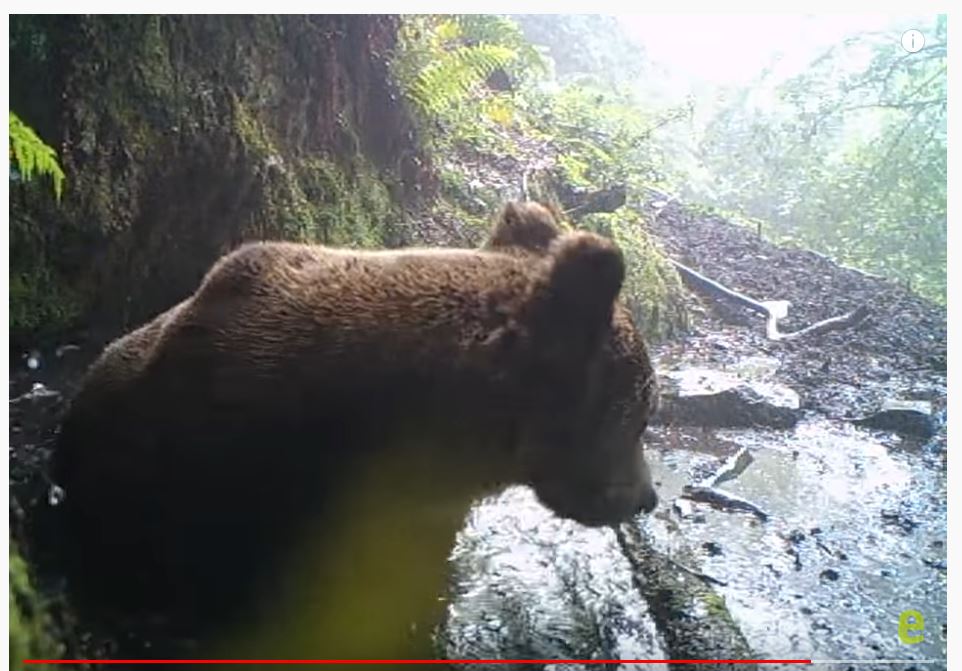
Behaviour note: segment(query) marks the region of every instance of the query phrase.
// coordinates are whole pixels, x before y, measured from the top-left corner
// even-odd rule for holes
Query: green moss
[[[119,65],[102,71],[92,66],[98,59],[92,58],[84,64],[89,69],[80,79],[87,79],[106,95],[86,101],[79,99],[75,101],[81,148],[99,158],[98,163],[79,173],[77,190],[83,194],[98,222],[107,229],[126,229],[134,219],[139,198],[139,181],[136,177],[145,160],[163,143],[165,131],[178,126],[186,106],[183,93],[178,89],[163,29],[164,17],[146,16],[134,19],[113,17],[92,25],[105,34],[96,43],[101,50],[98,60]],[[127,161],[127,169],[121,180],[108,163],[116,138],[122,138]]]
[[[725,601],[724,597],[713,591],[706,591],[701,596],[702,601],[707,611],[712,617],[730,619],[730,614]]]
[[[244,150],[253,154],[260,159],[265,159],[279,154],[273,138],[267,128],[250,108],[236,96],[232,94],[231,98],[232,108],[232,129],[242,143]]]
[[[297,167],[297,183],[303,198],[313,212],[314,222],[314,239],[330,245],[367,248],[384,246],[386,227],[397,215],[389,191],[384,183],[361,157],[356,156],[350,169],[343,169],[332,161],[319,158],[310,158],[299,163]]]
[[[267,227],[270,232],[286,239],[321,242],[329,245],[356,247],[378,247],[384,245],[386,228],[398,216],[389,189],[362,156],[356,154],[346,167],[324,156],[289,157],[285,159],[269,129],[248,107],[235,99],[234,130],[242,144],[254,171],[261,176],[263,192],[260,220],[270,222]]]
[[[493,209],[483,211],[479,213],[475,211],[469,211],[454,200],[440,198],[432,205],[432,216],[439,221],[455,222],[465,244],[472,245],[480,245],[486,237],[491,227],[491,217]]]
[[[79,316],[82,308],[82,300],[79,293],[59,281],[47,267],[34,267],[27,271],[11,273],[9,299],[11,330],[21,332],[35,332],[41,329],[48,330],[58,330],[64,328]]]
[[[218,253],[242,239],[283,239],[367,247],[401,243],[405,234],[397,200],[416,208],[414,187],[384,181],[401,167],[387,165],[394,156],[378,150],[386,136],[401,139],[400,157],[418,151],[402,105],[371,111],[368,98],[382,102],[381,58],[369,58],[371,49],[350,52],[331,48],[351,22],[339,17],[306,21],[281,17],[186,17],[141,15],[19,20],[17,35],[42,49],[35,70],[50,76],[18,77],[18,91],[32,102],[23,109],[49,109],[49,138],[63,153],[63,167],[70,181],[57,215],[49,218],[36,199],[18,194],[30,216],[29,230],[15,246],[11,238],[11,321],[17,342],[33,340],[36,331],[59,333],[73,317],[104,319],[111,329],[125,327],[185,291],[187,282],[170,281],[199,275]],[[334,87],[349,86],[356,75],[373,95],[323,101]],[[361,20],[369,40],[386,40],[395,21]],[[90,249],[96,250],[98,263],[89,264]],[[96,317],[85,310],[97,307]]]
[[[35,185],[29,185],[34,195],[43,197],[47,207],[40,216],[29,215],[18,205],[19,199],[11,202],[10,221],[10,260],[9,291],[10,331],[14,339],[21,338],[33,338],[41,332],[55,332],[67,326],[78,317],[84,306],[84,296],[80,288],[64,279],[60,272],[49,260],[48,245],[41,221],[56,226],[60,224],[58,208],[51,203],[45,187],[39,188]]]
[[[147,16],[143,31],[143,35],[140,45],[140,56],[136,59],[139,75],[142,81],[144,88],[159,100],[170,100],[176,98],[174,71],[171,65],[168,43],[163,35],[162,28],[163,17],[157,16]]]
[[[51,659],[63,656],[64,646],[56,640],[54,628],[43,599],[37,592],[31,580],[28,567],[11,541],[9,559],[9,641],[10,645],[9,654],[10,669],[17,671],[26,668],[23,664],[23,659]],[[29,669],[50,668],[45,665],[41,666],[31,665]]]
[[[623,207],[614,213],[592,214],[582,219],[582,226],[610,237],[618,244],[624,256],[627,269],[627,274],[623,290],[623,295],[638,325],[649,339],[656,341],[663,339],[685,328],[687,324],[687,314],[683,298],[684,292],[677,274],[644,230],[642,217],[638,213]]]

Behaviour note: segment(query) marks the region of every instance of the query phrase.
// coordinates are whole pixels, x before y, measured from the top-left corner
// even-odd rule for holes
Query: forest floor
[[[649,208],[650,231],[660,241],[670,257],[729,287],[759,301],[788,300],[791,304],[788,317],[780,321],[780,328],[789,332],[827,318],[838,316],[865,305],[872,311],[869,319],[854,329],[836,331],[797,341],[771,341],[766,337],[763,318],[722,305],[698,303],[692,306],[703,316],[689,337],[666,347],[684,350],[690,355],[703,354],[715,361],[761,354],[778,358],[783,379],[803,395],[803,407],[832,417],[855,416],[871,412],[887,397],[931,401],[936,412],[945,409],[946,333],[946,310],[893,282],[838,265],[826,257],[804,249],[775,245],[757,236],[755,232],[716,216],[695,214],[673,201],[663,208]],[[728,347],[712,346],[723,338]]]

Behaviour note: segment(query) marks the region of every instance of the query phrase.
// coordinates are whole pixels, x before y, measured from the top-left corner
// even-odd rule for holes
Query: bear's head
[[[626,271],[622,255],[611,241],[588,232],[562,232],[549,209],[534,203],[509,203],[498,217],[487,248],[523,255],[532,266],[532,279],[519,320],[525,341],[521,377],[527,412],[519,427],[517,447],[524,479],[532,485],[540,500],[557,514],[593,526],[614,524],[655,508],[657,501],[640,439],[657,404],[656,379],[646,346],[626,307],[618,299]]]

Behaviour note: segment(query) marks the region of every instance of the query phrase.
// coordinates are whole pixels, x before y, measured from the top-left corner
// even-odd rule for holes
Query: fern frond
[[[475,43],[495,44],[511,48],[516,54],[514,66],[529,70],[535,75],[545,75],[548,71],[548,63],[543,53],[534,45],[525,38],[523,31],[518,23],[507,16],[486,14],[472,14],[468,15],[456,15],[451,19],[459,25],[465,39]]]
[[[25,181],[33,179],[35,175],[48,176],[52,179],[54,192],[58,201],[61,197],[65,175],[58,162],[55,150],[47,144],[11,110],[10,112],[9,130],[10,146],[10,152],[18,170]]]
[[[453,42],[462,36],[462,29],[460,23],[451,17],[444,17],[439,21],[434,30],[433,38],[436,48],[442,48],[446,45]]]
[[[481,114],[500,126],[506,128],[511,126],[514,122],[516,110],[512,100],[508,96],[502,95],[492,95],[480,102],[480,110]]]
[[[504,46],[488,44],[479,44],[475,46],[458,47],[442,55],[418,74],[410,90],[411,95],[415,102],[427,112],[436,113],[461,99],[496,70],[510,63],[516,56],[516,51]]]

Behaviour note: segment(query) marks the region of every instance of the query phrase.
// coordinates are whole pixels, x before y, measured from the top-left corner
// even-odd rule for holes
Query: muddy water
[[[946,659],[946,479],[941,460],[905,444],[895,437],[861,431],[845,425],[812,420],[787,433],[723,431],[713,440],[689,441],[693,449],[652,449],[663,496],[673,499],[691,479],[743,445],[751,448],[755,461],[737,480],[723,484],[722,489],[751,500],[773,517],[764,524],[745,514],[718,511],[696,502],[684,517],[672,510],[669,521],[654,519],[646,525],[666,551],[675,551],[680,543],[697,548],[704,572],[729,584],[718,588],[754,648],[762,655],[822,659]],[[918,610],[926,620],[921,643],[905,644],[899,639],[899,617],[905,610]],[[677,444],[677,436],[660,435],[655,445]]]
[[[859,430],[840,423],[808,421],[789,432],[670,430],[653,431],[648,455],[663,499],[658,513],[640,522],[662,552],[727,584],[717,588],[759,657],[865,660],[945,660],[946,650],[946,487],[943,461],[891,436]],[[515,488],[478,506],[461,535],[454,556],[456,574],[446,638],[450,657],[655,658],[666,657],[645,605],[631,586],[629,569],[609,530],[591,530],[557,519],[540,506],[528,490]],[[713,472],[723,460],[746,445],[756,460],[738,479],[721,485],[724,490],[751,500],[772,516],[766,523],[744,513],[719,511],[704,504],[676,499],[682,488]],[[899,617],[906,610],[916,610],[925,617],[922,642],[910,645],[899,640]],[[912,664],[885,664],[857,668],[910,669]],[[945,668],[943,661],[915,668]],[[827,667],[846,669],[849,663]]]

